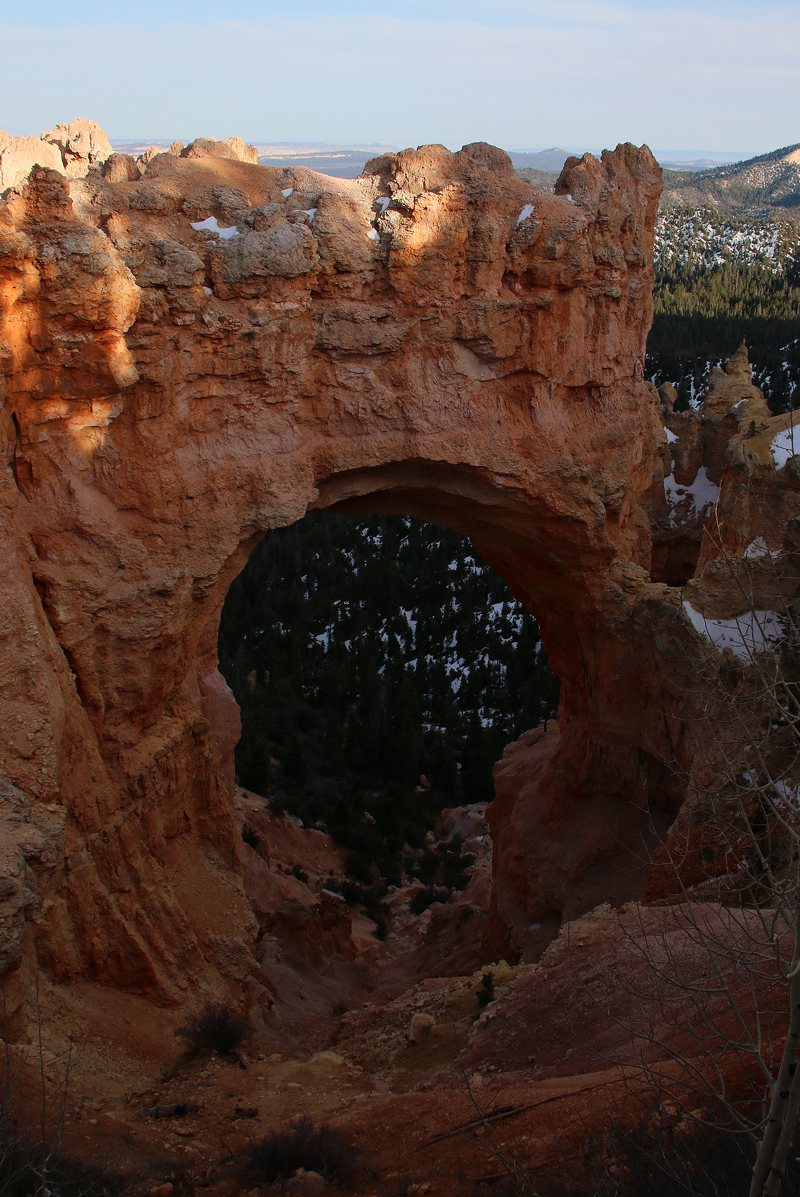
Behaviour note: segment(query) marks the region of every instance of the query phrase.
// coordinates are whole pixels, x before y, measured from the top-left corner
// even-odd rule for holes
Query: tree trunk
[[[783,1180],[783,1168],[797,1117],[798,1102],[794,1089],[798,1081],[797,1060],[800,1043],[800,977],[794,975],[789,986],[790,1020],[779,1071],[773,1090],[768,1119],[757,1154],[750,1190],[750,1197],[777,1197]],[[778,1158],[783,1147],[783,1159]],[[793,971],[797,964],[793,959]]]

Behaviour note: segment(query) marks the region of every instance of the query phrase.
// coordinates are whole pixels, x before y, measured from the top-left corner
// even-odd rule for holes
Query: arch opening
[[[494,803],[489,815],[498,843],[494,861],[495,889],[485,896],[488,919],[472,926],[474,963],[484,959],[536,959],[564,920],[606,900],[619,905],[644,891],[652,852],[664,837],[678,806],[658,791],[637,805],[628,787],[599,795],[591,777],[576,800],[574,780],[558,763],[565,747],[555,725],[546,736],[548,718],[555,715],[555,692],[543,677],[538,711],[523,701],[506,707],[505,726],[474,736],[472,762],[482,774],[480,787],[464,786],[463,760],[463,745],[453,754],[453,745],[438,745],[429,744],[406,771],[405,788],[426,789],[413,820],[427,833],[442,809],[474,801]],[[462,468],[414,459],[328,479],[305,519],[266,535],[231,588],[230,597],[250,588],[251,563],[268,561],[268,539],[290,546],[298,528],[309,521],[322,531],[319,540],[331,546],[324,525],[360,514],[364,535],[384,531],[395,537],[393,570],[400,542],[420,516],[436,519],[438,532],[452,546],[469,531],[470,552],[486,577],[498,565],[514,578],[516,593],[537,604],[557,656],[568,663],[566,692],[570,705],[563,718],[569,741],[582,736],[592,757],[591,696],[581,692],[589,666],[574,654],[582,646],[570,602],[552,603],[562,562],[522,504],[515,512],[513,498]],[[294,688],[273,671],[255,643],[234,652],[225,613],[219,629],[222,672],[228,670],[243,708],[246,740],[238,750],[239,779],[245,787],[271,796],[273,804],[329,831],[352,852],[348,870],[360,887],[346,891],[354,901],[383,884],[400,884],[420,862],[381,850],[379,840],[408,830],[409,824],[387,816],[387,806],[401,809],[403,785],[391,784],[391,750],[387,748],[380,778],[363,776],[355,781],[374,801],[353,800],[354,776],[351,768],[348,799],[331,798],[330,760],[321,771],[303,753],[327,721],[315,700],[309,701],[296,671]],[[351,693],[348,712],[341,708],[332,722],[339,749],[337,767],[346,769],[342,747],[353,742],[347,723],[361,696]],[[259,707],[284,724],[277,738],[254,736],[251,708]],[[565,826],[594,803],[594,812],[577,836]],[[294,705],[299,727],[275,711],[283,699]],[[326,636],[328,629],[303,615],[309,637]],[[311,569],[294,559],[304,588],[312,587]],[[572,842],[559,859],[552,842],[566,836]],[[389,718],[372,744],[395,734]],[[520,602],[520,623],[539,630]],[[510,742],[522,738],[507,762],[500,759]],[[386,680],[373,675],[372,703]],[[380,673],[392,670],[391,654],[385,653]],[[568,645],[559,642],[559,629],[568,626]],[[560,894],[553,885],[553,873],[563,877]],[[321,665],[329,654],[316,643]],[[468,739],[470,729],[461,723],[460,739]],[[536,668],[535,643],[528,665]],[[491,772],[497,766],[497,795]],[[380,573],[378,556],[369,564]],[[306,691],[315,684],[313,667]],[[298,593],[289,605],[302,606]],[[450,781],[440,786],[450,767]]]
[[[331,511],[311,514],[289,528],[267,533],[234,583],[223,607],[219,637],[220,670],[232,687],[242,713],[242,737],[236,751],[237,781],[308,824],[326,830],[349,851],[348,870],[361,884],[397,885],[414,862],[405,858],[422,850],[445,808],[488,804],[495,798],[491,770],[508,742],[557,715],[558,685],[547,664],[535,622],[465,539],[444,528],[397,516],[348,517]]]

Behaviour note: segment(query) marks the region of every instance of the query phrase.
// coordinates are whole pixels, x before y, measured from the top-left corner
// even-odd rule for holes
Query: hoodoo
[[[479,142],[454,153],[436,145],[375,159],[354,182],[240,161],[198,141],[191,156],[157,154],[139,166],[109,159],[78,178],[38,165],[0,199],[0,545],[0,780],[4,874],[0,920],[0,963],[11,995],[23,996],[33,966],[57,981],[92,979],[177,1005],[200,986],[221,993],[252,973],[256,926],[235,863],[232,756],[239,712],[216,666],[216,632],[225,592],[264,532],[320,508],[407,513],[462,531],[537,617],[552,667],[563,680],[559,729],[520,743],[497,770],[495,893],[486,952],[531,957],[552,938],[564,918],[640,895],[647,881],[646,853],[672,822],[683,795],[676,760],[691,747],[681,699],[695,655],[715,651],[685,616],[680,587],[696,569],[714,569],[700,504],[671,510],[667,476],[690,489],[704,450],[689,412],[683,457],[670,475],[662,405],[642,373],[652,309],[652,248],[662,174],[649,151],[628,146],[567,163],[553,195],[520,180],[504,152]],[[718,488],[755,459],[723,453],[720,436],[741,443],[738,418],[718,415],[709,485]],[[797,515],[798,486],[787,474],[782,511]],[[750,517],[731,482],[740,532]]]

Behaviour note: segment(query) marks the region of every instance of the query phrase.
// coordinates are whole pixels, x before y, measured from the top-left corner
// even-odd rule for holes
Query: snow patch
[[[290,197],[293,193],[294,189],[291,187],[281,191],[282,197],[286,198]]]
[[[370,229],[366,235],[370,240],[377,242],[380,240],[380,234],[374,229]]]
[[[754,610],[730,619],[707,619],[692,607],[688,601],[683,601],[683,608],[692,626],[720,649],[730,648],[736,657],[749,661],[755,654],[763,651],[782,637],[783,630],[779,613],[767,610]]]
[[[673,473],[664,478],[664,488],[666,501],[672,508],[685,503],[689,499],[696,514],[700,515],[709,507],[715,504],[719,495],[719,487],[708,478],[706,467],[700,467],[694,481],[689,485],[678,484]],[[670,512],[670,523],[674,526],[677,522],[675,510]]]
[[[406,620],[413,635],[415,633],[418,620],[412,618],[413,611],[400,608],[400,613]]]
[[[307,210],[304,210],[310,221],[314,221],[313,220],[316,215],[318,208],[314,207]]]
[[[531,216],[534,210],[533,204],[526,204],[522,209],[517,219],[515,227],[517,227]]]
[[[794,783],[781,780],[774,782],[774,788],[786,805],[797,807],[800,803],[800,783]]]
[[[668,444],[674,443],[678,441],[678,435],[671,431],[665,425],[664,429],[667,439]]]
[[[744,553],[744,558],[753,559],[773,555],[770,550],[763,537],[758,537],[751,542],[747,547]]]
[[[380,209],[381,213],[385,212],[389,206],[391,202],[391,197],[387,196],[382,196],[377,198],[376,202],[380,205]]]
[[[208,230],[226,240],[238,235],[238,230],[236,226],[220,227],[215,216],[210,216],[206,220],[199,222],[191,222],[191,226],[195,231]]]
[[[795,438],[794,425],[779,433],[772,439],[771,450],[776,469],[782,469],[796,452],[800,451],[800,428]]]

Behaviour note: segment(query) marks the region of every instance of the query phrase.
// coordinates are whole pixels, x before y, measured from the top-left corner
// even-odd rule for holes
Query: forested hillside
[[[559,685],[549,670],[534,619],[513,599],[504,581],[478,558],[467,541],[449,530],[404,517],[354,517],[318,512],[290,527],[268,532],[231,588],[224,607],[219,636],[220,667],[241,706],[243,730],[236,758],[240,782],[311,824],[322,824],[353,852],[353,874],[367,882],[372,862],[385,878],[397,877],[404,843],[418,848],[443,807],[493,799],[491,770],[507,742],[556,713]]]
[[[800,227],[792,221],[777,221],[756,214],[728,218],[711,208],[674,208],[660,214],[656,229],[655,261],[655,316],[647,347],[647,374],[657,385],[666,380],[677,385],[680,406],[685,407],[705,391],[710,367],[724,363],[744,339],[748,345],[755,381],[763,390],[774,414],[800,404]]]
[[[662,207],[713,207],[722,214],[753,214],[758,211],[779,215],[789,213],[800,208],[800,144],[793,144],[753,158],[699,171],[665,171],[665,190]]]

